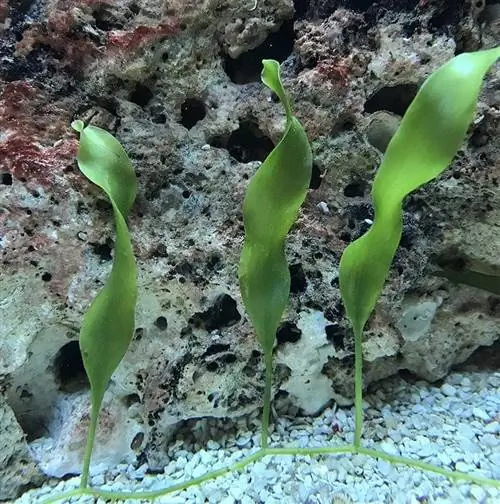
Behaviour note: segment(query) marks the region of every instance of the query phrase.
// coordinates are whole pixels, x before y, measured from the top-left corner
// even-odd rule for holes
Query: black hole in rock
[[[315,190],[319,188],[322,182],[322,175],[320,170],[317,165],[313,163],[312,168],[311,177],[310,181],[309,188]]]
[[[152,122],[156,124],[165,124],[167,121],[167,117],[164,113],[160,113],[158,114],[157,114],[152,117]]]
[[[234,354],[231,353],[221,356],[220,360],[223,362],[228,364],[233,363],[237,361],[237,356]]]
[[[168,323],[166,317],[162,316],[159,316],[155,321],[155,326],[159,328],[157,329],[163,330],[167,329],[168,325]]]
[[[43,281],[48,282],[52,279],[52,275],[48,272],[44,272],[41,277]]]
[[[237,303],[232,297],[227,294],[223,294],[217,297],[212,307],[204,312],[197,313],[190,319],[190,323],[198,327],[203,327],[208,331],[210,331],[224,327],[228,327],[238,322],[241,318],[241,316],[237,309]]]
[[[291,279],[290,292],[295,294],[297,293],[304,292],[307,288],[307,280],[301,264],[297,263],[289,266],[289,268]]]
[[[93,253],[97,255],[103,261],[108,261],[112,260],[112,250],[114,245],[112,239],[107,239],[105,243],[90,243]]]
[[[200,100],[196,98],[188,98],[182,103],[181,108],[181,123],[185,128],[190,129],[199,121],[203,119],[206,115],[206,111],[205,104]]]
[[[216,361],[213,361],[206,364],[206,369],[211,372],[214,372],[218,370],[219,366]]]
[[[139,403],[141,402],[139,395],[135,393],[133,393],[125,396],[123,399],[125,406],[128,408],[134,404]]]
[[[363,197],[364,195],[366,184],[362,181],[357,181],[349,184],[345,186],[343,193],[346,197]]]
[[[382,88],[373,95],[365,102],[364,109],[366,113],[373,113],[382,110],[391,112],[398,115],[403,116],[418,91],[418,86],[415,84],[402,84],[394,86]]]
[[[142,107],[145,107],[153,97],[153,92],[146,86],[142,84],[137,83],[133,91],[130,93],[129,98],[130,101]]]
[[[345,330],[337,324],[326,325],[325,329],[327,340],[331,341],[336,349],[344,349],[344,344]]]
[[[1,184],[4,185],[12,185],[12,175],[9,173],[3,173],[1,176]]]
[[[364,11],[371,7],[375,1],[371,0],[348,0],[348,1],[344,3],[345,7],[353,10]]]
[[[96,27],[101,30],[106,31],[123,28],[123,23],[117,20],[111,12],[104,5],[98,7],[94,10],[93,15],[95,22]]]
[[[184,190],[182,193],[182,197],[185,199],[187,199],[191,196],[191,192],[188,190]]]
[[[260,77],[262,69],[262,59],[273,59],[282,62],[290,55],[293,49],[295,35],[293,28],[293,21],[288,21],[283,23],[281,27],[277,32],[270,34],[267,38],[261,45],[254,49],[246,52],[234,59],[227,55],[224,60],[224,68],[231,81],[237,84],[243,84],[260,81]]]
[[[85,390],[89,388],[89,382],[84,367],[78,341],[71,341],[60,348],[54,360],[55,377],[59,384],[59,389],[64,392],[73,393],[81,390]]]
[[[449,255],[443,254],[436,259],[436,264],[442,268],[450,269],[456,271],[463,271],[467,266],[466,260],[462,257],[451,254]]]
[[[295,13],[294,18],[295,20],[299,20],[305,18],[306,15],[309,7],[309,0],[295,0],[293,1]]]
[[[207,349],[201,357],[205,357],[228,351],[231,345],[227,344],[211,344]]]
[[[231,134],[227,143],[227,149],[231,156],[243,163],[254,161],[264,161],[269,154],[273,150],[274,145],[270,139],[263,134],[255,123],[250,121],[241,121],[238,129]]]
[[[278,344],[283,344],[289,342],[293,343],[298,341],[300,338],[302,333],[300,329],[293,323],[288,321],[284,321],[279,327],[276,334]]]
[[[208,139],[208,143],[213,147],[218,148],[222,148],[226,149],[228,144],[228,137],[223,135],[216,135]],[[211,167],[207,167],[208,170]]]

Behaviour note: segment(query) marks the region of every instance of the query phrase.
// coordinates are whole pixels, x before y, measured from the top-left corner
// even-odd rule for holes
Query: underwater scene
[[[0,0],[0,502],[15,504],[133,504],[429,504],[500,504],[500,0]]]

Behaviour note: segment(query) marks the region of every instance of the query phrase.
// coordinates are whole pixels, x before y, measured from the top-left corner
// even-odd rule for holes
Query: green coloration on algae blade
[[[102,188],[109,198],[113,209],[116,232],[113,266],[110,274],[103,288],[95,298],[84,316],[80,334],[80,345],[84,366],[91,385],[92,405],[91,421],[82,475],[82,486],[87,486],[91,456],[99,412],[106,388],[112,375],[125,355],[133,335],[135,323],[135,310],[137,294],[136,266],[129,233],[125,219],[134,201],[136,194],[136,179],[133,167],[120,143],[109,133],[95,126],[84,126],[82,121],[75,121],[71,126],[80,133],[80,141],[77,159],[78,165],[83,174],[92,182]]]

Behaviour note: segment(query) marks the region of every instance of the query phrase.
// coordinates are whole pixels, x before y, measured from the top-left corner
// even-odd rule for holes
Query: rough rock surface
[[[139,196],[129,221],[140,271],[136,337],[109,390],[109,419],[124,438],[113,443],[114,461],[134,456],[160,466],[166,458],[166,443],[181,421],[202,417],[239,417],[261,405],[263,363],[239,298],[236,271],[242,240],[241,202],[248,180],[279,138],[283,125],[283,112],[259,81],[261,58],[278,58],[296,113],[306,127],[315,154],[310,193],[287,248],[293,280],[291,301],[278,335],[276,388],[303,412],[316,413],[331,400],[348,401],[352,394],[352,339],[338,294],[337,267],[343,248],[365,230],[372,215],[368,190],[382,155],[373,145],[384,146],[392,128],[375,121],[383,110],[395,120],[402,116],[425,76],[456,53],[492,46],[498,38],[498,16],[482,2],[446,1],[363,2],[259,0],[255,9],[253,0],[117,0],[40,0],[8,3],[0,0],[0,249],[0,384],[43,469],[52,476],[77,472],[85,435],[77,422],[67,422],[69,410],[85,416],[84,397],[88,390],[76,342],[82,314],[110,271],[113,243],[112,215],[105,197],[79,173],[74,162],[77,141],[68,124],[77,116],[114,132],[134,161],[139,179]],[[500,338],[500,292],[499,163],[500,71],[497,67],[486,80],[477,116],[452,168],[406,200],[404,236],[386,289],[364,336],[366,385],[403,369],[435,381],[482,346]],[[15,459],[8,461],[15,489],[32,482],[32,475],[18,472]],[[312,405],[305,390],[322,390]],[[18,424],[4,415],[1,428]],[[96,460],[106,464],[105,451]]]
[[[27,488],[31,485],[36,485],[43,481],[42,475],[40,471],[37,467],[30,454],[23,431],[17,422],[12,410],[4,400],[0,398],[0,442],[0,499],[14,499],[23,489]]]

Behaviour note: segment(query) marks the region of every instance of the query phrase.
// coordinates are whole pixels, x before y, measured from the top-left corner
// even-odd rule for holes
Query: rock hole
[[[129,101],[133,102],[141,107],[145,107],[153,97],[153,92],[146,86],[142,84],[137,83],[134,89],[129,96]]]
[[[261,132],[257,124],[251,121],[241,121],[239,127],[236,131],[232,132],[227,142],[227,149],[231,156],[240,162],[245,163],[252,161],[264,161],[269,154],[273,150],[274,145],[270,139]]]
[[[103,243],[90,243],[93,253],[97,255],[103,261],[108,261],[112,260],[112,252],[114,245],[113,241],[109,238]]]
[[[274,59],[281,63],[292,53],[295,37],[292,20],[283,23],[281,27],[277,32],[270,34],[267,38],[261,45],[254,49],[246,52],[234,59],[227,55],[224,60],[224,69],[231,81],[237,84],[243,84],[260,81],[260,76],[262,69],[262,59]]]
[[[168,323],[166,317],[162,316],[159,316],[155,321],[154,323],[157,328],[161,330],[166,330],[168,326]]]
[[[84,367],[78,341],[71,341],[60,348],[54,360],[55,377],[59,385],[59,390],[64,392],[71,393],[77,392],[81,390],[85,390],[89,388],[89,382]]]
[[[1,184],[4,185],[12,185],[12,175],[9,173],[3,173],[1,176]]]
[[[137,393],[133,393],[126,395],[123,399],[123,401],[126,407],[129,408],[133,405],[141,402],[140,397]]]
[[[44,282],[48,282],[51,281],[52,277],[52,275],[48,272],[44,272],[41,277],[41,278]]]
[[[101,5],[96,8],[93,13],[93,16],[95,20],[95,25],[97,28],[106,32],[111,30],[122,29],[124,25],[111,13],[105,5]]]
[[[197,313],[188,321],[196,327],[203,327],[208,331],[212,331],[224,327],[228,327],[236,323],[241,320],[241,316],[237,309],[237,303],[232,297],[227,294],[221,294],[216,299],[211,307],[204,312]]]
[[[325,327],[325,331],[326,335],[328,341],[332,342],[335,348],[335,349],[342,350],[345,348],[344,342],[345,332],[343,328],[337,324],[330,324]]]
[[[205,104],[200,100],[196,98],[188,98],[182,103],[181,108],[181,123],[185,128],[190,129],[198,122],[202,120],[206,115],[206,111]]]
[[[373,0],[348,0],[346,3],[345,7],[353,10],[360,11],[365,11],[369,9],[373,4]]]
[[[400,116],[403,116],[418,91],[418,86],[415,84],[402,84],[394,86],[382,88],[370,97],[365,103],[364,110],[368,113],[373,113],[382,110],[391,112]]]
[[[343,192],[344,196],[349,197],[363,197],[365,192],[366,184],[362,181],[355,181],[345,186]]]
[[[305,292],[307,288],[307,281],[306,276],[300,263],[296,263],[289,266],[289,270],[291,278],[290,292],[294,294]]]
[[[318,166],[314,163],[313,162],[311,176],[309,187],[310,189],[315,190],[319,188],[321,184],[323,179],[322,174]]]
[[[227,344],[211,344],[202,356],[202,357],[206,357],[209,356],[228,351],[231,345]]]
[[[295,14],[294,15],[294,20],[298,20],[303,19],[305,18],[309,7],[309,0],[295,0],[293,1]]]
[[[218,370],[219,366],[217,362],[216,361],[212,361],[206,364],[206,369],[210,372],[215,372]]]
[[[278,345],[283,344],[289,342],[293,343],[297,342],[300,338],[302,333],[300,329],[293,323],[288,321],[284,321],[279,327],[276,334]]]

